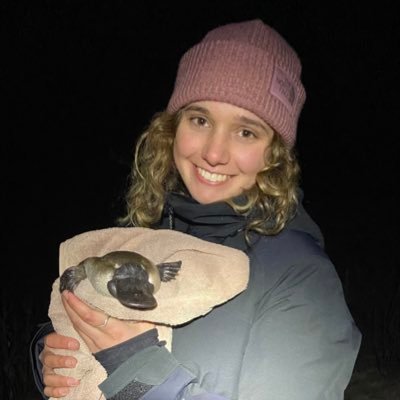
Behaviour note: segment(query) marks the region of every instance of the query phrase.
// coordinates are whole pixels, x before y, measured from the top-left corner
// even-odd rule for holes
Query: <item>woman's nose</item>
[[[202,155],[203,159],[210,165],[213,166],[220,164],[227,164],[229,160],[229,145],[227,137],[221,133],[214,132],[209,134],[205,143],[203,147]]]

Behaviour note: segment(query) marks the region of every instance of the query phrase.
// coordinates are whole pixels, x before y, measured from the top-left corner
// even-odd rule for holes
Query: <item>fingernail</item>
[[[79,348],[79,344],[78,344],[74,341],[69,341],[68,344],[68,349],[73,350],[78,350]]]
[[[65,366],[68,367],[72,368],[75,367],[76,363],[77,362],[71,359],[69,359],[65,361]]]
[[[68,387],[69,386],[75,386],[79,385],[79,381],[74,378],[70,377],[67,380]]]
[[[59,394],[60,396],[64,396],[68,394],[70,392],[69,389],[65,388],[61,388],[60,390],[59,388]]]
[[[65,289],[62,293],[62,295],[67,301],[69,297],[69,292],[66,290]]]

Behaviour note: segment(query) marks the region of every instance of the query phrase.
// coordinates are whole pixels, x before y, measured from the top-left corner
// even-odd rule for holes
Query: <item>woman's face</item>
[[[226,200],[236,196],[254,185],[257,174],[264,168],[266,158],[269,154],[269,149],[274,132],[267,124],[253,113],[242,108],[226,103],[211,101],[199,101],[186,106],[182,113],[182,117],[177,129],[176,137],[174,143],[174,161],[184,183],[193,198],[200,203],[205,204]]]

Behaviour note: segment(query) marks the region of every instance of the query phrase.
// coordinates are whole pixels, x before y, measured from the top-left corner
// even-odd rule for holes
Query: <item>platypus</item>
[[[130,251],[113,251],[101,257],[89,257],[79,263],[78,265],[67,268],[60,277],[60,292],[65,290],[74,291],[77,286],[82,280],[87,278],[97,292],[103,295],[117,298],[123,305],[132,308],[145,310],[154,308],[158,305],[153,293],[158,291],[162,282],[167,282],[175,278],[179,271],[181,266],[181,261],[163,263],[155,264],[145,257],[138,253]]]

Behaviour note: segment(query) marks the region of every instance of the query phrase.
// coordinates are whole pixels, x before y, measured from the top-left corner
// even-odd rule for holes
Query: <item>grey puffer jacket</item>
[[[223,400],[343,400],[344,391],[350,379],[360,344],[361,336],[346,305],[341,284],[334,267],[322,248],[322,237],[318,228],[301,206],[296,217],[283,232],[275,236],[254,236],[252,246],[246,246],[243,233],[246,219],[238,215],[226,204],[201,205],[190,199],[177,195],[170,195],[161,228],[171,227],[207,240],[244,250],[250,258],[250,279],[248,288],[234,299],[216,308],[207,315],[174,330],[172,353],[159,345],[150,346],[137,352],[125,361],[100,386],[108,399],[120,399],[167,400],[171,399]]]
[[[247,246],[244,237],[245,217],[237,215],[226,203],[201,205],[189,198],[173,194],[168,199],[160,228],[172,228],[209,241],[237,248],[246,252],[250,260],[250,278],[248,287],[244,292],[200,318],[174,329],[171,353],[150,335],[119,346],[118,355],[111,349],[105,351],[113,366],[107,369],[110,375],[100,386],[107,399],[115,400],[341,400],[350,379],[362,337],[350,314],[343,295],[342,286],[335,269],[323,249],[323,241],[319,229],[301,206],[292,222],[277,236],[252,236],[252,246]],[[40,339],[32,347],[34,374],[40,389]]]

